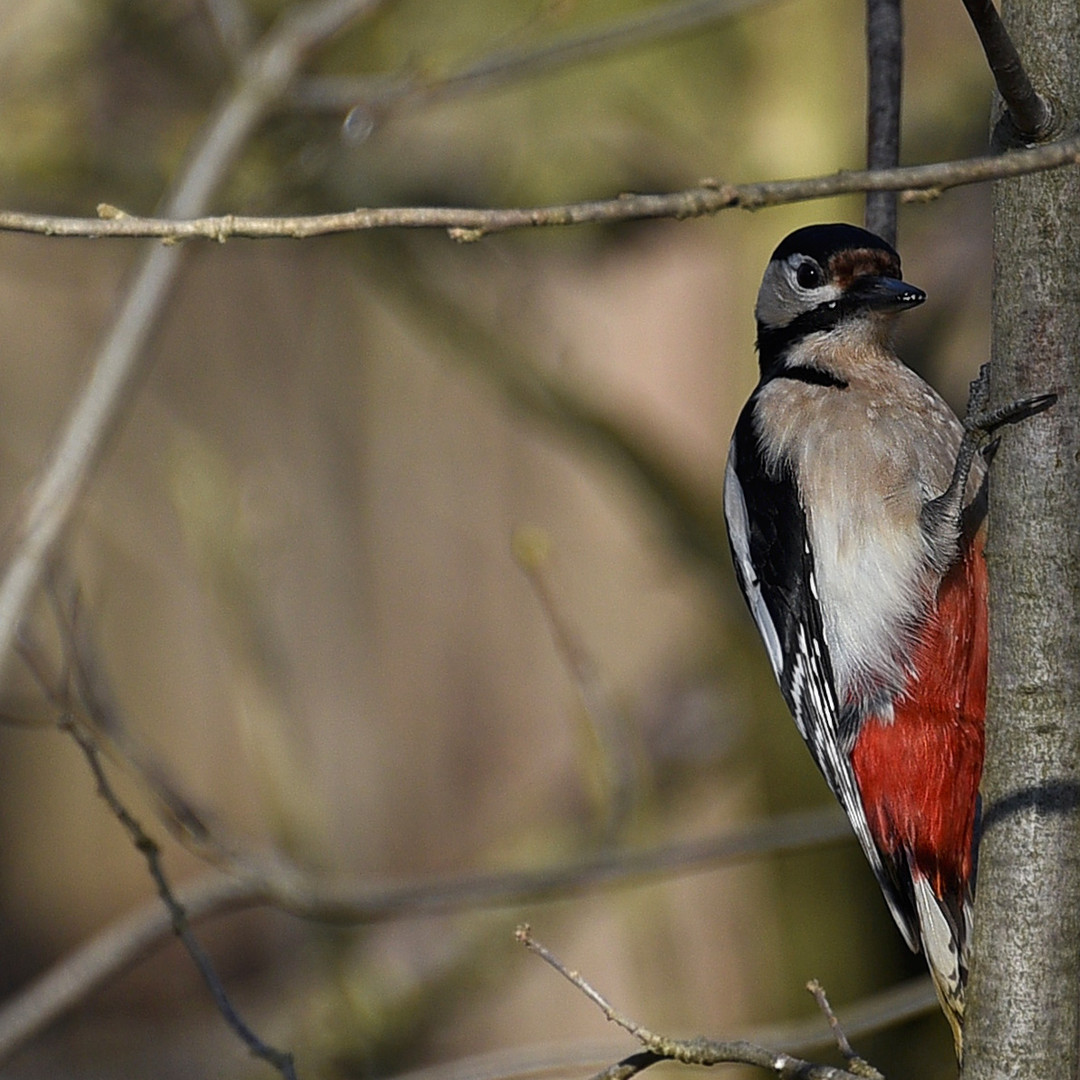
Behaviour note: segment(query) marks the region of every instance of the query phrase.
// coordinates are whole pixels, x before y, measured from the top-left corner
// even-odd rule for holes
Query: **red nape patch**
[[[872,717],[863,726],[851,755],[871,834],[882,852],[897,857],[909,852],[938,897],[963,897],[971,871],[973,823],[983,760],[987,670],[987,577],[983,550],[984,538],[981,531],[942,582],[936,608],[919,638],[912,665],[917,674],[894,704],[894,719],[890,724]]]
[[[881,249],[860,248],[839,251],[829,259],[828,266],[830,276],[834,283],[844,289],[848,288],[856,278],[868,276],[874,277],[881,276],[900,279],[900,264],[896,257]]]

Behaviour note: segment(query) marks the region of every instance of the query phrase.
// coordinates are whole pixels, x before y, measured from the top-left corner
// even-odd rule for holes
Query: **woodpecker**
[[[986,449],[993,430],[1052,405],[1051,394],[986,413],[984,381],[974,420],[962,422],[936,391],[897,358],[889,334],[896,315],[925,301],[925,292],[903,281],[897,252],[877,235],[846,223],[802,227],[779,243],[766,269],[755,306],[760,377],[734,428],[725,475],[724,510],[737,577],[798,730],[847,816],[908,947],[924,952],[959,1055],[971,927],[978,793],[983,761],[987,671],[987,574],[984,560]]]

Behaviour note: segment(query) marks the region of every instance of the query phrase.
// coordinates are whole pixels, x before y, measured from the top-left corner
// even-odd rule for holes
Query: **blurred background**
[[[441,231],[189,245],[180,279],[157,320],[146,371],[67,537],[63,562],[80,585],[82,612],[130,729],[204,817],[245,851],[281,851],[301,867],[374,885],[446,874],[550,866],[611,845],[634,849],[714,834],[831,800],[789,719],[733,580],[722,530],[690,539],[663,496],[692,491],[696,514],[717,521],[728,434],[756,378],[752,301],[769,252],[790,229],[818,220],[862,220],[861,198],[688,221],[522,232],[456,245]],[[523,64],[497,84],[466,80],[442,97],[424,90],[492,55],[532,49],[675,4],[590,0],[391,0],[313,55],[305,85],[261,125],[212,199],[211,211],[285,215],[391,204],[528,205],[688,187],[704,177],[743,182],[860,167],[865,137],[862,0],[771,0],[689,32],[536,72]],[[924,970],[907,952],[853,843],[553,901],[331,929],[263,908],[219,917],[198,927],[236,1004],[265,1038],[295,1049],[302,1077],[382,1077],[494,1050],[614,1036],[593,1006],[512,940],[521,920],[626,1012],[657,1031],[718,1036],[815,1012],[804,981],[818,977],[839,1006]],[[5,0],[0,8],[0,207],[93,216],[99,202],[149,215],[175,179],[207,114],[236,81],[240,51],[290,6],[277,0]],[[145,865],[99,799],[77,748],[50,726],[0,726],[0,986],[7,997],[104,926],[154,896]],[[0,511],[8,542],[28,486],[83,385],[143,244],[0,235]],[[225,1029],[186,955],[168,943],[1,1065],[2,1076],[271,1076]],[[930,300],[902,326],[901,353],[958,406],[987,349],[991,251],[988,189],[962,189],[900,210],[905,274]],[[961,3],[908,0],[903,160],[913,163],[980,153],[987,137],[990,81]],[[857,1047],[889,1076],[953,1076],[948,1027],[936,1013]],[[112,774],[149,833],[167,839],[143,785],[121,759]],[[31,682],[10,677],[3,709],[44,723],[56,717]],[[209,872],[184,846],[166,841],[166,869],[179,884]],[[646,485],[623,450],[658,464],[671,487]]]

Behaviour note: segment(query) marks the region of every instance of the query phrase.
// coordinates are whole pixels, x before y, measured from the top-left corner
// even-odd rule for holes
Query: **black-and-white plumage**
[[[767,650],[776,678],[793,718],[816,763],[846,813],[904,937],[911,949],[918,949],[917,929],[897,892],[897,883],[884,865],[867,825],[849,756],[855,735],[850,714],[846,719],[840,703],[824,629],[809,534],[795,479],[786,463],[768,466],[757,452],[751,399],[737,424],[729,452],[724,491],[725,513],[738,581]]]
[[[959,1043],[970,904],[970,847],[982,746],[978,661],[983,664],[981,693],[985,694],[985,587],[977,597],[982,548],[962,551],[959,510],[977,493],[985,469],[981,458],[956,482],[953,475],[965,429],[943,400],[896,357],[889,340],[890,315],[922,303],[925,294],[901,280],[898,254],[880,238],[850,225],[823,225],[796,231],[778,246],[765,272],[756,307],[760,380],[737,421],[725,476],[725,511],[737,576],[787,704],[811,754],[845,811],[905,940],[912,949],[924,948]],[[945,779],[920,779],[935,772],[939,741],[950,750],[949,705],[937,702],[956,696],[958,728],[974,733],[956,752],[966,779],[956,829],[919,824],[925,802],[937,799]],[[967,576],[947,597],[965,642],[964,672],[944,675],[928,666],[923,656],[943,632],[936,613],[945,583],[959,564]],[[881,763],[882,753],[897,753],[911,776],[897,788]],[[927,769],[915,763],[904,740],[932,762]],[[956,493],[945,513],[941,499],[947,490]]]
[[[863,229],[836,223],[797,230],[779,245],[766,268],[756,305],[760,380],[735,425],[725,479],[725,512],[737,576],[784,697],[811,754],[844,809],[908,946],[923,949],[960,1055],[975,865],[974,841],[983,753],[987,671],[987,579],[984,555],[985,461],[976,451],[996,428],[1042,411],[1055,400],[1050,394],[988,412],[977,396],[966,428],[936,392],[897,358],[890,341],[891,317],[924,301],[924,293],[903,281],[894,248]]]

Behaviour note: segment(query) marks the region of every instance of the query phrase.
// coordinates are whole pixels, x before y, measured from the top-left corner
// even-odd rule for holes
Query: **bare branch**
[[[275,905],[295,915],[314,920],[354,925],[375,923],[422,914],[434,914],[481,907],[502,907],[584,893],[603,888],[622,887],[657,877],[701,872],[719,865],[850,840],[850,829],[839,814],[830,807],[821,810],[802,812],[748,825],[727,835],[644,850],[611,850],[558,866],[512,872],[458,875],[399,885],[377,886],[320,880],[279,864],[240,866],[234,905],[246,894],[257,897],[260,903],[270,896]]]
[[[145,830],[120,797],[110,781],[93,735],[82,721],[76,687],[79,681],[74,674],[80,663],[70,652],[76,638],[75,629],[77,611],[62,613],[71,616],[70,632],[66,637],[63,663],[58,675],[51,674],[41,648],[32,643],[24,644],[21,652],[47,698],[59,711],[58,728],[72,737],[85,759],[96,784],[97,792],[145,860],[171,931],[181,942],[207,987],[222,1018],[253,1055],[273,1066],[285,1080],[297,1080],[292,1053],[281,1051],[260,1039],[235,1008],[209,957],[191,930],[186,909],[177,898],[164,870],[160,846]]]
[[[992,0],[964,0],[965,6],[977,32],[998,89],[1007,109],[1018,141],[1027,142],[1042,141],[1053,136],[1055,123],[1053,111],[1046,98],[1037,92],[1026,72],[1019,54]]]
[[[143,856],[168,917],[172,931],[182,943],[210,992],[221,1015],[229,1027],[255,1056],[273,1066],[285,1080],[297,1080],[292,1054],[278,1049],[264,1042],[240,1015],[231,1001],[209,957],[191,931],[186,909],[176,897],[164,872],[159,845],[145,831],[121,800],[109,781],[93,739],[72,717],[61,725],[70,733],[86,759],[97,784],[98,792],[128,834],[134,846]]]
[[[902,0],[866,0],[866,25],[868,70],[867,89],[867,168],[872,169],[893,168],[899,164],[901,95],[903,63],[903,33]],[[897,195],[889,191],[867,192],[865,216],[866,228],[895,246],[897,233]]]
[[[28,494],[26,506],[13,530],[12,554],[0,581],[0,660],[8,656],[20,618],[81,493],[104,452],[107,442],[146,367],[144,346],[181,266],[182,248],[156,245],[143,256],[118,314],[94,362],[92,373],[47,461]],[[384,0],[313,0],[303,7],[286,13],[246,59],[237,87],[207,122],[164,206],[164,215],[182,218],[204,213],[211,194],[269,108],[282,97],[309,52],[352,20],[374,11]]]
[[[59,1017],[71,1010],[97,988],[126,969],[168,939],[172,933],[170,917],[157,899],[96,934],[6,1002],[0,1012],[0,1061],[3,1061]],[[217,874],[195,885],[176,889],[176,898],[186,911],[189,924],[196,922],[210,910],[216,912],[229,911],[232,893],[237,889],[235,879]]]
[[[687,190],[663,194],[626,194],[610,199],[528,208],[484,209],[444,207],[400,207],[368,208],[318,215],[281,217],[219,216],[183,219],[138,217],[104,206],[104,217],[86,219],[13,211],[0,211],[0,230],[49,236],[155,238],[166,240],[299,238],[385,228],[446,229],[454,240],[466,242],[511,229],[668,218],[682,219],[711,215],[733,207],[752,210],[861,192],[895,191],[910,202],[935,196],[950,188],[1037,173],[1080,163],[1080,136],[1033,148],[953,161],[891,169],[847,171],[804,179],[766,181],[739,185],[710,180]]]
[[[526,925],[518,928],[517,939],[546,962],[590,999],[604,1013],[605,1017],[635,1037],[645,1048],[645,1054],[634,1055],[597,1074],[592,1080],[625,1080],[660,1060],[670,1060],[693,1065],[710,1066],[723,1063],[747,1064],[770,1071],[782,1080],[861,1080],[856,1074],[829,1066],[812,1064],[781,1051],[770,1050],[744,1040],[717,1041],[709,1039],[677,1040],[654,1032],[616,1010],[579,972],[570,970],[549,950],[532,936],[531,929]]]
[[[709,26],[755,6],[761,6],[766,0],[681,0],[587,32],[540,45],[498,51],[452,73],[439,77],[424,76],[351,78],[313,77],[298,84],[292,96],[293,104],[335,113],[349,113],[345,127],[364,134],[385,121],[390,113],[487,90],[505,84],[616,53],[622,53]]]
[[[50,578],[50,589],[64,645],[64,668],[58,677],[53,673],[42,649],[23,627],[21,653],[54,707],[66,718],[77,711],[90,725],[70,728],[91,761],[107,799],[111,792],[98,760],[98,734],[113,744],[125,766],[132,767],[148,784],[168,822],[192,850],[232,870],[228,877],[215,876],[175,896],[167,911],[156,904],[101,933],[31,985],[0,1012],[0,1060],[55,1017],[173,933],[182,912],[184,927],[211,914],[269,904],[305,919],[356,925],[422,914],[507,905],[626,884],[656,876],[692,872],[713,864],[851,838],[847,823],[834,807],[750,826],[725,837],[644,851],[608,851],[562,866],[517,873],[466,875],[397,886],[376,886],[319,879],[279,857],[245,857],[236,846],[208,833],[204,818],[172,781],[160,774],[128,732],[126,722],[115,705],[84,620],[78,618],[78,593],[62,583],[57,570]],[[113,796],[109,803],[156,868],[158,849]],[[166,888],[159,873],[154,874],[160,890]]]
[[[392,886],[348,882],[328,883],[277,862],[249,860],[230,874],[215,873],[175,892],[190,924],[222,913],[272,905],[303,919],[352,925],[367,925],[396,919],[487,907],[503,907],[626,885],[656,877],[699,872],[726,863],[850,840],[850,827],[840,812],[831,806],[821,810],[795,814],[751,825],[730,834],[706,840],[639,851],[604,852],[584,861],[516,873],[465,875]],[[0,1008],[0,1061],[110,978],[122,972],[169,937],[172,928],[168,915],[156,901],[125,917],[91,938]]]
[[[595,1072],[621,1052],[616,1038],[567,1041],[560,1039],[556,1045],[527,1046],[480,1053],[453,1061],[443,1061],[398,1075],[394,1080],[538,1080],[553,1075],[564,1076],[570,1070]],[[929,976],[923,976],[861,1000],[842,1010],[842,1026],[850,1036],[859,1038],[940,1010]],[[799,1056],[825,1050],[834,1045],[833,1035],[821,1025],[819,1014],[803,1020],[755,1027],[742,1033],[738,1037],[757,1044],[775,1047]]]

